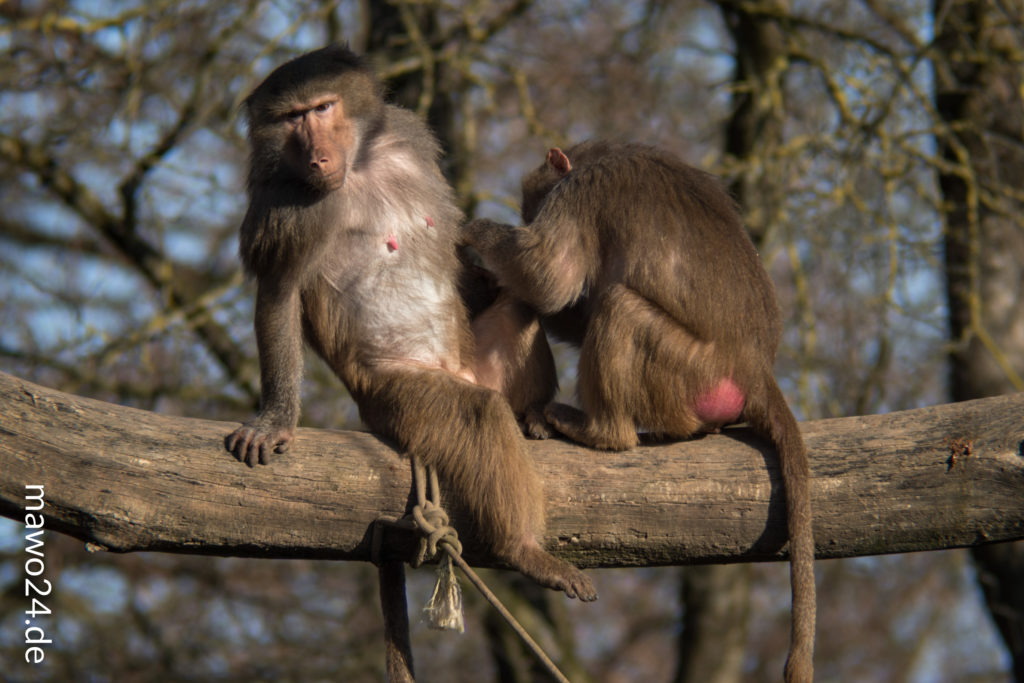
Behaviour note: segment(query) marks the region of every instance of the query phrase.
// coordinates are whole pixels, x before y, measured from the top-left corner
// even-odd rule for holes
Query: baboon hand
[[[257,463],[262,464],[269,464],[271,452],[282,453],[288,449],[290,442],[294,437],[294,428],[289,426],[283,426],[261,417],[256,418],[244,424],[225,438],[225,447],[230,452],[240,461],[252,467]]]

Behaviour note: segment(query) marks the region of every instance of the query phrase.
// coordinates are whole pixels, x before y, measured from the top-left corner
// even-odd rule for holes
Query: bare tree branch
[[[41,183],[75,212],[94,230],[102,235],[125,258],[133,265],[151,286],[167,293],[170,308],[188,308],[203,294],[202,286],[207,280],[196,269],[176,264],[167,258],[154,246],[121,219],[107,210],[97,196],[61,166],[57,159],[45,149],[13,136],[0,133],[0,158],[36,175]],[[246,359],[225,329],[214,321],[207,318],[195,326],[196,332],[230,377],[234,379],[252,396],[258,396],[252,373],[246,371]]]

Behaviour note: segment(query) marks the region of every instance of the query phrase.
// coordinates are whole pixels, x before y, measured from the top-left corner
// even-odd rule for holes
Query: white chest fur
[[[345,228],[334,233],[335,237],[319,259],[318,277],[322,277],[336,294],[336,304],[353,340],[370,360],[402,359],[429,365],[446,365],[457,356],[458,326],[452,315],[458,308],[453,265],[443,254],[454,253],[452,226],[431,217],[431,208],[424,195],[413,191],[403,196],[381,192],[382,188],[402,187],[401,178],[416,166],[400,154],[392,154],[385,167],[350,173],[346,189],[355,200],[340,208],[339,217]]]

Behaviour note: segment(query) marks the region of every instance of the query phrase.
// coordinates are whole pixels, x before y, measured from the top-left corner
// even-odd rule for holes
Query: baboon
[[[299,57],[278,67],[244,100],[251,154],[247,182],[249,206],[240,229],[240,252],[244,267],[257,281],[255,324],[261,375],[261,402],[258,414],[226,438],[226,448],[251,467],[286,449],[293,438],[299,414],[303,339],[324,359],[357,403],[362,420],[373,430],[392,439],[426,465],[434,465],[455,499],[470,512],[480,535],[500,560],[541,584],[589,602],[597,597],[592,581],[582,571],[544,551],[538,541],[545,525],[541,483],[526,453],[512,407],[500,392],[511,382],[500,371],[482,386],[478,375],[495,364],[476,355],[473,331],[459,292],[460,262],[455,249],[462,215],[438,167],[439,145],[416,114],[385,102],[381,87],[363,60],[343,46],[330,46]],[[536,400],[515,389],[506,394],[515,402]]]
[[[815,614],[814,556],[807,456],[798,426],[774,377],[773,366],[781,332],[780,313],[771,282],[743,226],[734,203],[714,177],[689,166],[670,153],[644,145],[590,141],[566,150],[551,149],[544,164],[523,179],[522,226],[508,226],[481,219],[467,224],[463,233],[505,290],[541,313],[547,331],[580,347],[577,389],[582,410],[553,403],[544,411],[549,424],[564,435],[590,447],[615,450],[632,448],[639,442],[638,429],[654,437],[685,438],[743,420],[775,446],[781,459],[790,542],[793,615],[787,681],[811,680]]]

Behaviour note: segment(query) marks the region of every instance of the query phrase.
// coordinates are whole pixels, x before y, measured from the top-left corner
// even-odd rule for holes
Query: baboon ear
[[[567,174],[571,171],[571,164],[568,158],[560,148],[555,147],[549,150],[547,156],[547,162],[550,167],[555,170],[558,174],[563,176]]]

